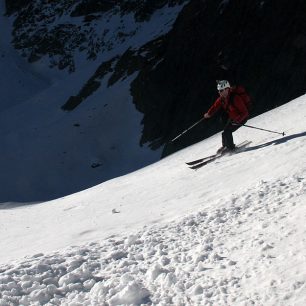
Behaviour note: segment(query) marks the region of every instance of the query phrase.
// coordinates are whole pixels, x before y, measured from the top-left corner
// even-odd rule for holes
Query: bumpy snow
[[[0,305],[41,305],[47,303],[47,305],[136,305],[144,304],[169,305],[251,305],[302,305],[305,301],[305,251],[306,238],[305,219],[306,181],[305,172],[273,181],[260,181],[255,187],[240,194],[220,199],[218,203],[211,203],[210,208],[185,217],[180,220],[164,225],[151,226],[129,235],[120,237],[110,237],[101,242],[91,243],[85,246],[72,247],[64,251],[45,255],[39,254],[24,260],[1,266],[0,288],[1,294]]]

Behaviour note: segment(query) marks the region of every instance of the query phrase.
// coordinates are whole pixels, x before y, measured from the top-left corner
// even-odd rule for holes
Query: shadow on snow
[[[296,138],[305,137],[306,135],[306,131],[304,132],[303,132],[286,136],[283,137],[266,143],[255,146],[249,147],[244,150],[244,152],[252,151],[255,150],[269,146],[273,145],[277,145],[285,143],[291,140]]]

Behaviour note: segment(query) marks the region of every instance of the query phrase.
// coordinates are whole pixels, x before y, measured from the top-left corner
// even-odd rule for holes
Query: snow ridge
[[[98,243],[92,243],[79,247],[72,247],[63,251],[47,255],[39,254],[22,261],[0,266],[0,305],[141,305],[252,305],[303,305],[306,301],[302,293],[306,288],[306,281],[303,267],[305,259],[298,250],[301,246],[295,242],[305,243],[306,232],[305,227],[297,225],[304,223],[305,213],[302,206],[296,205],[306,199],[306,179],[303,174],[306,169],[302,169],[298,174],[269,181],[260,181],[254,188],[246,190],[242,193],[223,198],[209,208],[190,215],[172,223],[147,227],[140,231],[123,237],[114,236]],[[289,263],[290,270],[283,270],[284,261]],[[291,247],[286,250],[287,244]]]

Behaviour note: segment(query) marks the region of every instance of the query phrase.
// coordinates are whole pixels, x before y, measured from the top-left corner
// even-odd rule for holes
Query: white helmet
[[[223,90],[227,88],[230,88],[230,85],[228,81],[226,80],[219,80],[221,81],[217,81],[217,89],[218,91]]]

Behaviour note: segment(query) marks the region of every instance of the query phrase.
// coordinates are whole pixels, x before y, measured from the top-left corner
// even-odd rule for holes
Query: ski
[[[225,155],[238,153],[239,152],[246,147],[252,142],[250,141],[245,141],[237,145],[235,150],[231,152],[215,153],[217,154],[212,155],[202,159],[202,161],[195,163],[197,161],[193,161],[193,164],[188,168],[195,170],[196,170],[208,164]]]
[[[188,165],[194,165],[204,161],[205,160],[215,157],[218,153],[215,153],[215,154],[202,158],[188,162],[185,163]]]
[[[185,163],[188,165],[194,165],[196,164],[215,157],[218,155],[220,155],[220,153],[216,153],[214,154],[213,154],[209,156],[195,160],[188,162]],[[235,147],[238,148],[244,145],[249,143],[249,141],[244,141],[242,142]]]
[[[215,156],[202,162],[189,167],[191,169],[196,170],[216,160],[224,155],[225,154],[216,154]]]

